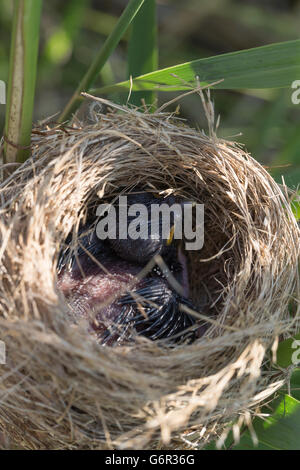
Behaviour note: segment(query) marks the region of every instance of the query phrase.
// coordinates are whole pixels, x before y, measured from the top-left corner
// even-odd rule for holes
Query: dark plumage
[[[184,283],[184,269],[183,262],[178,259],[175,244],[167,245],[165,240],[134,240],[111,240],[103,241],[98,239],[95,230],[89,227],[85,227],[80,230],[78,238],[78,245],[73,251],[68,242],[66,247],[61,253],[58,264],[58,287],[64,294],[76,318],[83,317],[89,319],[90,330],[95,332],[99,340],[103,344],[111,345],[129,340],[134,331],[138,334],[153,340],[164,339],[179,341],[187,339],[192,340],[194,335],[190,328],[195,323],[195,319],[179,309],[181,303],[193,308],[189,300],[176,292],[170,285],[160,270],[156,268],[141,279],[138,276],[142,268],[152,256],[158,253],[162,255],[167,262],[170,270],[178,281]],[[129,204],[136,202],[150,204],[153,197],[144,194],[139,197],[135,195],[128,198]]]
[[[170,206],[176,202],[174,197],[170,196],[163,199],[159,199],[150,193],[145,192],[137,194],[131,194],[127,195],[127,208],[129,209],[134,204],[142,204],[147,207],[148,215],[147,232],[150,238],[144,239],[143,238],[133,239],[129,233],[127,239],[120,239],[119,234],[119,227],[117,223],[117,235],[115,239],[109,239],[109,242],[114,251],[122,258],[132,262],[144,265],[153,258],[154,255],[159,254],[163,257],[165,261],[176,261],[176,249],[174,243],[168,244],[166,239],[163,239],[162,234],[162,221],[161,217],[159,221],[158,234],[157,232],[158,239],[150,239],[151,229],[151,220],[150,216],[152,204],[156,204],[159,206],[166,204]],[[171,211],[170,218],[170,226],[174,225],[174,215]],[[133,221],[136,216],[128,216],[128,226]],[[120,208],[120,206],[116,204],[117,221]]]
[[[153,340],[170,338],[179,339],[177,336],[179,334],[181,339],[189,337],[191,339],[193,335],[190,330],[183,335],[183,332],[194,324],[194,319],[179,309],[179,303],[185,304],[192,309],[192,304],[185,298],[180,296],[172,290],[165,279],[154,276],[144,278],[140,285],[135,289],[133,293],[122,296],[118,303],[123,306],[122,313],[129,319],[124,322],[130,322],[139,333]],[[137,309],[137,303],[141,305]]]

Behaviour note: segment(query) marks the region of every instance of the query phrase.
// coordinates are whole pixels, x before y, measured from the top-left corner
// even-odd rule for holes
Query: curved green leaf
[[[279,343],[277,351],[277,363],[280,367],[285,368],[291,365],[295,365],[295,366],[300,364],[300,334]]]
[[[275,410],[273,415],[264,419],[256,418],[253,423],[253,427],[259,443],[258,446],[255,446],[248,431],[242,437],[240,443],[232,448],[235,450],[247,449],[268,450],[300,450],[300,402],[288,395],[285,395],[284,397],[277,400],[274,404]]]
[[[242,435],[239,443],[235,445],[231,435],[229,435],[222,449],[231,450],[300,450],[300,402],[289,395],[285,395],[273,401],[269,406],[262,409],[262,417],[257,417],[253,420],[252,424],[255,435],[258,441],[257,446],[253,441],[250,433],[247,429]],[[210,443],[204,450],[212,450],[216,449],[216,443]]]
[[[137,77],[131,84],[129,80],[114,85],[92,90],[92,94],[106,94],[122,90],[127,90],[178,91],[186,90],[199,84],[202,86],[222,80],[213,88],[230,89],[242,89],[277,88],[290,87],[293,81],[300,78],[300,40],[294,40],[280,43],[272,44],[255,48],[192,61],[160,70]]]

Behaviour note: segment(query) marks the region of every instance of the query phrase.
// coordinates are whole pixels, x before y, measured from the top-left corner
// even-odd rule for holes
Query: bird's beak
[[[175,230],[175,226],[174,224],[171,228],[169,236],[169,238],[168,238],[166,243],[168,247],[171,243],[172,243],[174,235]]]

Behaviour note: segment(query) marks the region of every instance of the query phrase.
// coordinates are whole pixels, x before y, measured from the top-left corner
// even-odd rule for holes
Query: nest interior
[[[276,391],[286,381],[286,375],[272,361],[270,349],[277,339],[294,333],[299,326],[299,281],[297,271],[299,255],[299,230],[290,209],[287,190],[277,185],[265,169],[238,145],[190,128],[172,114],[161,112],[152,114],[111,104],[106,113],[95,114],[93,123],[83,124],[77,120],[71,127],[43,124],[34,129],[32,139],[32,157],[1,184],[1,259],[0,310],[1,340],[6,343],[7,358],[0,377],[0,426],[4,441],[25,448],[158,448],[162,446],[201,447],[211,439],[222,436],[227,424],[240,415],[240,424],[249,418],[254,406]],[[211,325],[205,335],[192,344],[171,348],[140,338],[133,344],[114,348],[103,347],[87,334],[85,321],[72,324],[67,303],[56,287],[56,267],[60,248],[68,235],[93,213],[96,206],[136,187],[163,195],[173,194],[204,205],[205,242],[200,252],[187,252],[192,299],[201,317]]]

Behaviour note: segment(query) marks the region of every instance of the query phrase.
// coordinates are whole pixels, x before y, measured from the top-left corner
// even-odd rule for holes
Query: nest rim
[[[9,437],[26,448],[75,448],[82,446],[93,448],[140,448],[183,441],[182,436],[187,429],[197,429],[199,447],[222,433],[227,422],[240,413],[246,413],[283,384],[286,379],[284,372],[280,375],[270,356],[270,351],[277,338],[293,334],[299,326],[300,307],[296,305],[294,317],[289,317],[288,308],[291,297],[299,298],[299,278],[297,272],[299,253],[299,229],[290,209],[288,191],[275,183],[267,171],[238,144],[221,139],[212,130],[209,136],[186,126],[172,114],[160,112],[152,114],[125,107],[115,107],[111,102],[107,114],[94,114],[94,122],[87,125],[75,120],[73,127],[43,125],[34,130],[32,140],[33,156],[2,185],[1,253],[3,266],[1,289],[5,294],[0,313],[0,322],[4,338],[12,353],[7,366],[8,384],[2,380],[0,390],[5,392],[10,385],[20,391],[18,379],[8,372],[30,358],[20,374],[27,385],[20,400],[15,392],[8,394],[0,425],[7,430]],[[190,255],[190,272],[193,280],[192,293],[194,301],[208,269],[219,263],[222,274],[217,280],[216,293],[222,286],[220,298],[214,298],[217,315],[211,315],[209,333],[192,344],[169,349],[143,339],[130,346],[120,347],[110,351],[103,349],[91,339],[86,341],[84,324],[70,328],[68,306],[56,287],[55,272],[59,246],[76,225],[87,216],[87,209],[105,197],[114,198],[120,191],[120,184],[125,191],[144,184],[163,195],[172,193],[198,201],[209,201],[209,234],[220,234],[220,239],[209,236],[208,248],[197,257]],[[46,383],[52,393],[40,398]],[[92,416],[93,427],[86,425]],[[27,425],[37,430],[28,433]],[[102,400],[96,399],[100,388]],[[44,404],[49,414],[41,412]],[[262,375],[262,364],[268,365]],[[23,404],[26,396],[30,403]]]

